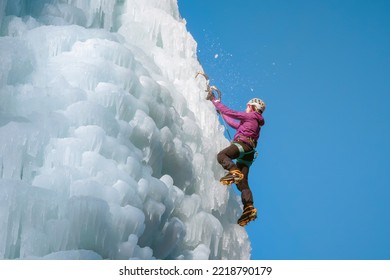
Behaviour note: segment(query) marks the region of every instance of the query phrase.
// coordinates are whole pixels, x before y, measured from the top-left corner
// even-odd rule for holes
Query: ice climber
[[[231,109],[222,104],[218,98],[217,100],[211,90],[206,98],[211,101],[228,125],[236,130],[232,144],[218,153],[217,159],[223,168],[228,171],[227,175],[221,178],[220,182],[225,185],[230,185],[234,182],[241,193],[241,198],[243,205],[243,213],[237,222],[240,226],[244,226],[251,221],[257,218],[257,211],[254,205],[252,193],[248,184],[248,176],[250,167],[255,157],[257,144],[260,134],[261,127],[266,123],[262,115],[266,109],[266,105],[261,99],[255,98],[248,101],[245,112],[238,112]]]

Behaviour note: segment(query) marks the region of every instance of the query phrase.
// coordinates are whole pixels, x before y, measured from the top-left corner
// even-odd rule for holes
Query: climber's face
[[[252,106],[248,104],[247,103],[246,112],[247,113],[254,111],[253,110]]]

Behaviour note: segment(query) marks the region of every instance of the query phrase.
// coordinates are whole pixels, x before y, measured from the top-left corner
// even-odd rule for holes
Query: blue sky
[[[260,97],[268,104],[264,116],[267,122],[262,131],[259,150],[260,156],[252,167],[249,180],[255,197],[255,205],[259,211],[259,219],[247,226],[253,248],[252,259],[390,259],[390,119],[389,115],[390,99],[390,2],[385,0],[366,1],[360,0],[247,0],[243,1],[201,0],[178,0],[181,16],[186,19],[188,29],[198,43],[198,56],[204,68],[216,86],[223,91],[223,103],[236,110],[244,110],[246,101],[253,97]]]

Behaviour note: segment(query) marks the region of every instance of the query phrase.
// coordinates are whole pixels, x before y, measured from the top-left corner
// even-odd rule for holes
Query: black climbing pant
[[[218,161],[224,169],[229,171],[236,169],[240,170],[244,176],[243,180],[238,183],[237,186],[238,189],[241,193],[241,199],[244,206],[251,204],[253,204],[253,196],[248,183],[249,166],[242,163],[234,163],[233,160],[239,158],[240,152],[238,148],[235,144],[231,144],[231,145],[219,152],[217,156]],[[254,157],[254,151],[253,153],[248,153],[241,158],[246,161],[253,161]],[[243,147],[245,152],[248,152],[254,149],[253,148],[244,143],[240,141],[236,142]]]

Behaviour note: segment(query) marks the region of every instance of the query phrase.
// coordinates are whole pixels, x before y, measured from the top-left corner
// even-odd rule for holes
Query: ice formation
[[[0,0],[0,258],[5,259],[250,259],[250,241],[245,230],[235,223],[242,210],[237,194],[219,184],[218,179],[224,172],[215,160],[216,152],[228,144],[214,109],[205,99],[204,80],[195,78],[196,72],[202,69],[196,57],[196,43],[186,28],[185,19],[181,18],[176,0]]]

